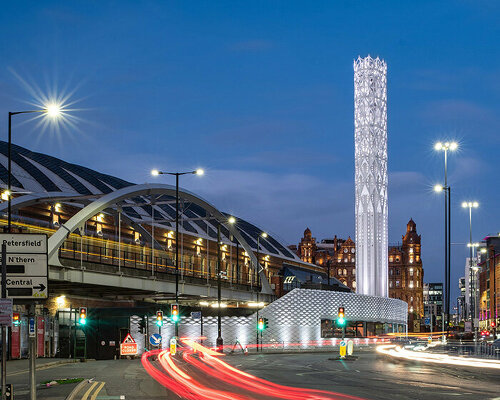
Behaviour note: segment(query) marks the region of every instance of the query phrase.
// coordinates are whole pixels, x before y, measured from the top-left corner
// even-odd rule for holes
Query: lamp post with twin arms
[[[477,281],[476,277],[477,273],[477,263],[473,265],[474,252],[472,251],[480,245],[472,242],[472,208],[478,208],[479,204],[477,201],[462,202],[462,208],[469,208],[469,242],[467,245],[469,248],[469,276],[470,282],[469,286],[470,290],[470,316],[472,324],[474,331],[474,339],[477,343],[477,328],[476,324],[477,312],[477,286]]]
[[[454,151],[458,148],[458,144],[455,142],[437,142],[433,148],[437,151],[442,151],[444,154],[444,185],[436,185],[434,190],[438,192],[445,191],[445,204],[444,211],[445,217],[444,221],[445,229],[444,228],[445,234],[444,253],[445,257],[444,270],[445,274],[444,295],[444,311],[442,316],[443,340],[445,339],[445,335],[444,330],[448,331],[449,327],[450,292],[451,247],[451,189],[448,184],[447,177],[448,153],[450,151]]]
[[[175,301],[177,305],[179,302],[179,289],[178,291],[179,283],[179,177],[183,175],[192,175],[194,174],[200,176],[204,174],[204,169],[198,169],[193,171],[183,172],[166,172],[153,169],[150,174],[154,176],[163,175],[170,175],[176,177],[176,207],[175,230],[176,253],[175,260]],[[178,338],[178,328],[179,320],[175,322],[175,337]],[[152,238],[152,246],[154,246],[154,238]]]

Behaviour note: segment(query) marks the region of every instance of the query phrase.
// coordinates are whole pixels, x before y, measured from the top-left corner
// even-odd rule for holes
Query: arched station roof
[[[164,188],[156,193],[153,206],[150,198],[133,190],[126,190],[135,184],[113,176],[100,173],[91,169],[64,161],[48,155],[31,151],[20,146],[12,145],[12,179],[13,191],[25,193],[23,201],[30,199],[34,202],[40,201],[37,197],[51,197],[60,202],[65,202],[64,196],[69,198],[77,196],[82,200],[82,207],[97,197],[103,197],[120,190],[137,194],[132,197],[128,195],[121,199],[122,212],[128,219],[137,224],[151,223],[154,214],[155,224],[172,230],[176,227],[172,221],[175,217],[175,194],[169,185],[150,185],[151,188],[159,186]],[[195,195],[186,191],[182,191],[183,214],[184,218],[180,230],[188,234],[217,240],[217,225],[207,220],[207,202]],[[235,241],[236,236],[242,237],[252,251],[257,251],[257,240],[262,230],[249,222],[236,217],[236,233],[230,232],[224,225],[221,231],[223,241]],[[259,240],[259,252],[302,263],[299,257],[270,234],[266,239]],[[0,141],[0,180],[6,188],[8,178],[7,165],[8,144],[4,141]],[[228,218],[228,214],[221,212],[222,216]],[[82,199],[93,199],[86,202]]]

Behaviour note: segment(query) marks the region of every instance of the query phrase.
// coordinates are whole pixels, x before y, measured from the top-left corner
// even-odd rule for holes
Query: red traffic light
[[[179,305],[177,304],[172,304],[171,307],[171,321],[175,323],[177,323],[179,320]]]
[[[160,310],[156,312],[156,322],[157,326],[161,327],[163,324],[163,311]]]
[[[80,307],[79,319],[79,323],[83,325],[86,324],[87,312],[87,308],[85,307]]]
[[[496,325],[496,324],[493,320],[491,323],[491,327],[495,327]]]

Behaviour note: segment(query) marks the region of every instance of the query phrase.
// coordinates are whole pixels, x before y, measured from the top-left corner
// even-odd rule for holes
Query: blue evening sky
[[[20,1],[4,3],[0,17],[0,126],[6,127],[7,112],[31,107],[34,87],[45,93],[56,90],[70,95],[75,122],[60,131],[42,128],[20,116],[13,127],[15,143],[139,183],[152,180],[148,172],[154,167],[173,171],[203,166],[208,173],[204,178],[186,177],[181,185],[196,191],[220,208],[246,218],[288,242],[296,244],[307,226],[317,238],[354,236],[353,60],[359,55],[381,56],[388,62],[388,91],[390,243],[399,241],[411,216],[422,234],[425,281],[442,281],[443,199],[431,189],[443,176],[443,156],[432,151],[435,140],[458,139],[461,149],[450,157],[450,180],[453,192],[453,259],[452,286],[457,294],[457,280],[463,274],[468,236],[468,214],[459,207],[462,200],[479,200],[480,208],[473,213],[474,240],[499,231],[499,149],[500,101],[499,2],[493,1],[156,1]]]

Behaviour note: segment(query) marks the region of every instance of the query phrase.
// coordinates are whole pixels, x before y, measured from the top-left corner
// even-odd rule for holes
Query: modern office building
[[[433,328],[441,328],[443,305],[443,283],[424,283],[423,293],[424,301],[424,314],[425,318],[430,318],[431,321],[434,321]]]

